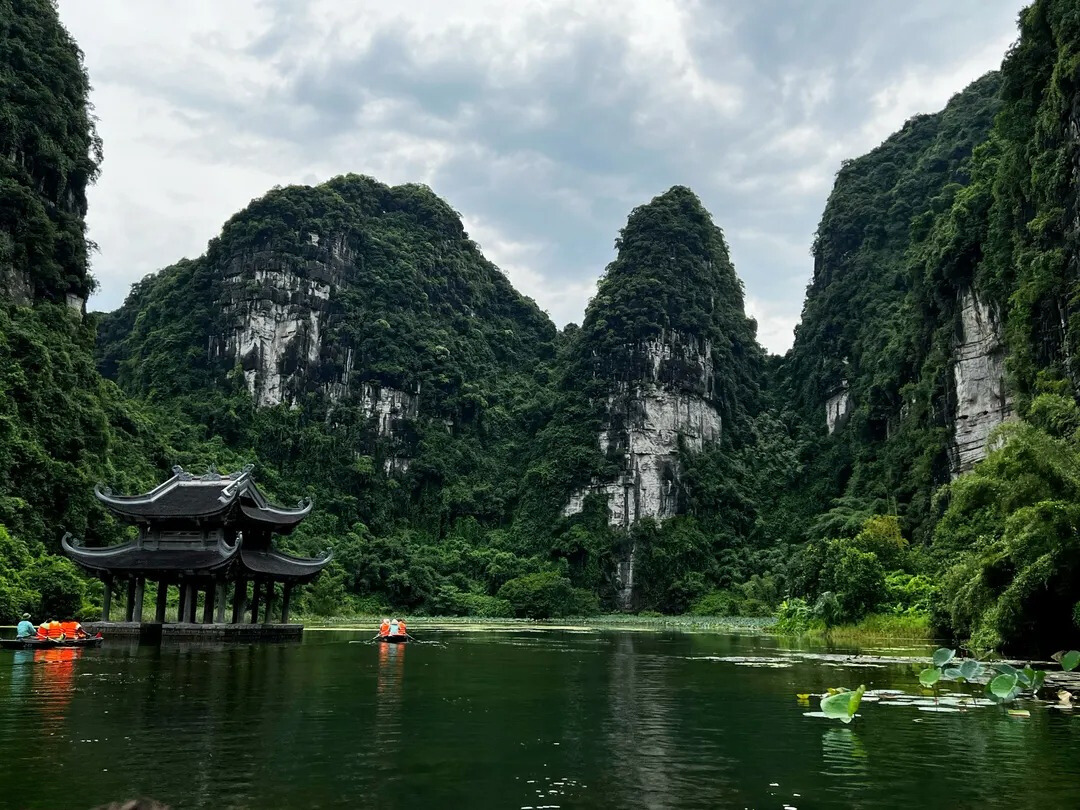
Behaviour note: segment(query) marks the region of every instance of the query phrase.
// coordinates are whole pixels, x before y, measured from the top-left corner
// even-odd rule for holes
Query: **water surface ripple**
[[[866,704],[851,727],[804,715],[795,695],[839,685],[918,690],[913,666],[893,663],[871,670],[782,655],[776,640],[750,636],[625,632],[446,632],[428,635],[443,643],[402,646],[350,644],[356,633],[311,631],[300,646],[145,648],[108,643],[100,650],[1,653],[0,668],[0,808],[88,808],[116,799],[148,794],[179,808],[429,808],[590,808],[1057,807],[1080,807],[1080,718],[1033,704],[1030,719],[1010,719],[995,707],[959,715],[922,712],[913,707]]]

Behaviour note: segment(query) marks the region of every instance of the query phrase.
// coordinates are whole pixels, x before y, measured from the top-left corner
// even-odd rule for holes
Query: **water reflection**
[[[53,648],[55,649],[17,651],[14,655],[12,679],[12,696],[17,700],[28,700],[37,706],[43,729],[49,733],[54,733],[62,727],[75,689],[76,665],[83,652],[80,648]]]
[[[401,746],[401,721],[403,706],[403,688],[404,666],[407,644],[378,643],[378,665],[376,681],[376,702],[373,734],[379,759],[388,762],[394,761]]]

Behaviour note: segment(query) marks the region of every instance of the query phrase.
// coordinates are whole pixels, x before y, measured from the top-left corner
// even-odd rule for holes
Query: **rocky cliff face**
[[[955,407],[952,419],[954,450],[951,460],[953,478],[969,469],[986,456],[989,433],[1012,416],[1012,402],[1005,385],[1005,352],[999,320],[990,306],[981,300],[975,291],[967,287],[959,296],[961,339],[953,355],[953,378],[955,389]]]
[[[616,481],[596,482],[572,495],[563,513],[567,516],[580,512],[586,495],[593,491],[607,497],[610,525],[626,530],[639,520],[646,517],[662,520],[678,512],[679,452],[701,452],[705,445],[720,440],[722,419],[711,398],[714,384],[712,350],[710,344],[674,332],[624,348],[629,365],[645,370],[639,379],[617,381],[607,403],[606,423],[598,438],[599,449],[606,455],[620,460],[621,473]]]
[[[730,420],[754,405],[761,350],[756,343],[753,324],[744,315],[741,286],[728,257],[722,234],[690,190],[676,187],[633,212],[619,242],[619,256],[608,269],[587,312],[578,349],[578,361],[570,376],[590,375],[598,383],[592,401],[600,417],[594,445],[613,474],[595,475],[583,486],[566,495],[561,514],[569,518],[582,512],[588,495],[599,495],[606,505],[609,525],[630,539],[615,548],[616,604],[623,609],[634,606],[637,587],[635,565],[637,554],[632,527],[648,517],[660,523],[680,513],[683,458],[720,442]]]
[[[678,513],[680,454],[698,452],[721,438],[722,419],[711,397],[714,384],[712,349],[709,341],[699,341],[674,332],[625,348],[632,365],[646,370],[639,379],[618,381],[608,400],[606,422],[598,438],[599,449],[607,456],[619,459],[620,472],[616,480],[595,482],[572,495],[562,514],[568,517],[581,511],[586,496],[595,492],[606,499],[610,526],[625,531],[641,519],[650,518],[660,522]],[[632,543],[616,562],[616,597],[620,608],[631,608],[634,591],[635,547]]]
[[[344,236],[339,234],[323,239],[310,232],[301,257],[270,250],[247,252],[230,260],[225,270],[224,307],[228,330],[221,340],[213,341],[211,346],[228,358],[243,364],[245,382],[259,406],[271,406],[289,400],[306,368],[318,362],[322,346],[322,336],[330,309],[331,290],[343,282],[353,257]]]

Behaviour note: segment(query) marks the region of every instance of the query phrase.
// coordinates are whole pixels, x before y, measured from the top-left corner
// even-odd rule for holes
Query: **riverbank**
[[[827,628],[819,622],[798,630],[781,630],[776,627],[776,617],[759,617],[693,616],[689,615],[663,616],[624,614],[608,614],[588,617],[573,617],[543,620],[462,616],[408,616],[412,627],[468,629],[539,627],[553,629],[607,628],[625,630],[645,630],[674,629],[688,631],[746,632],[780,636],[807,636],[840,642],[878,642],[890,640],[916,641],[929,643],[934,640],[927,615],[898,615],[875,614],[867,617],[858,623]],[[353,629],[376,628],[381,620],[380,616],[359,615],[338,617],[310,616],[297,617],[309,629]]]

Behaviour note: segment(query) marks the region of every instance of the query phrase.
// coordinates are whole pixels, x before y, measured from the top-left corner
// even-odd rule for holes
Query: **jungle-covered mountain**
[[[794,347],[785,357],[767,357],[757,342],[722,232],[689,188],[675,187],[632,211],[582,324],[559,330],[484,257],[448,204],[422,185],[388,187],[371,178],[345,174],[319,186],[275,188],[230,219],[200,257],[178,262],[137,283],[119,311],[83,318],[84,299],[92,289],[83,216],[101,155],[87,107],[88,80],[77,48],[60,26],[51,2],[0,3],[0,494],[0,619],[26,606],[96,598],[66,562],[48,555],[65,529],[98,543],[115,542],[123,532],[90,502],[96,479],[128,492],[148,488],[175,463],[235,468],[254,461],[260,483],[280,501],[314,495],[318,509],[288,541],[300,553],[335,547],[333,569],[306,593],[303,610],[333,615],[396,608],[434,613],[540,616],[618,609],[779,615],[782,628],[855,621],[871,613],[899,614],[987,647],[1064,646],[1080,634],[1077,538],[1080,455],[1076,357],[1080,155],[1080,9],[1065,0],[1038,0],[1021,14],[1019,38],[998,71],[965,88],[939,113],[916,116],[877,149],[841,165],[813,244],[814,269]]]

